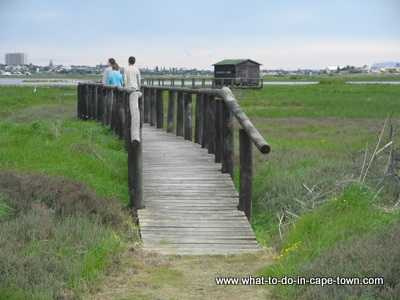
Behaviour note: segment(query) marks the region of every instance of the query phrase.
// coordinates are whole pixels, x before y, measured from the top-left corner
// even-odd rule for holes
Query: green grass
[[[330,118],[334,117],[341,118],[385,118],[393,111],[398,110],[398,97],[400,90],[400,85],[382,85],[374,84],[370,85],[350,84],[342,83],[344,84],[321,84],[301,86],[266,86],[260,91],[255,90],[247,91],[236,91],[237,97],[241,105],[245,110],[249,117],[260,118],[286,118],[290,117],[313,118]]]
[[[280,250],[274,261],[262,274],[279,278],[286,276],[296,278],[302,275],[302,269],[315,260],[323,253],[328,253],[336,245],[348,243],[355,236],[363,236],[369,233],[373,233],[384,228],[388,230],[399,221],[400,211],[388,215],[375,206],[379,201],[372,200],[374,195],[363,185],[354,185],[349,187],[337,198],[332,198],[329,202],[310,213],[304,213],[300,219],[290,228],[280,244]],[[324,266],[324,270],[315,267],[312,271],[307,272],[308,278],[322,276],[335,278],[339,276],[343,277],[350,276],[341,269],[327,262]],[[365,267],[363,272],[357,273],[357,269],[352,272],[353,277],[372,277],[371,269],[366,266],[374,261],[370,257],[369,260],[357,263]],[[296,287],[291,285],[277,287],[277,294],[290,299],[292,294],[296,292]],[[395,269],[384,277],[388,282],[391,277],[399,274]],[[398,244],[388,242],[390,247],[398,250]],[[380,267],[386,269],[391,266],[384,262]],[[374,270],[374,273],[385,275],[384,271]],[[352,249],[361,253],[363,249]],[[388,256],[386,261],[390,261]],[[344,299],[339,297],[334,299]]]
[[[46,174],[63,175],[86,182],[97,192],[104,196],[121,198],[128,206],[129,198],[125,180],[127,175],[126,162],[126,155],[123,142],[117,139],[114,133],[95,122],[80,122],[76,116],[76,87],[53,87],[49,88],[38,88],[36,96],[30,88],[18,88],[17,97],[11,96],[14,88],[0,88],[0,93],[13,110],[7,110],[7,115],[0,124],[0,169],[17,169],[23,171],[38,171]],[[42,93],[43,97],[37,98]]]
[[[0,92],[0,110],[1,114],[0,117],[5,117],[12,112],[21,109],[38,105],[50,104],[53,105],[58,105],[72,102],[76,96],[76,87],[72,87],[62,86],[58,87],[38,86],[35,93],[34,91],[34,87],[1,87]]]
[[[399,186],[397,180],[367,178],[363,181],[358,180],[366,148],[369,159],[386,118],[393,113],[392,127],[387,127],[382,137],[381,147],[391,139],[398,145],[399,111],[398,106],[400,86],[390,85],[351,85],[339,80],[330,80],[322,84],[303,86],[267,86],[257,91],[235,91],[236,97],[255,125],[272,147],[271,153],[263,156],[254,149],[254,174],[253,217],[251,222],[261,246],[273,246],[277,252],[273,265],[260,271],[264,276],[321,276],[354,274],[365,276],[382,273],[392,285],[384,287],[385,295],[392,295],[399,287],[400,274],[390,265],[397,265],[390,257],[397,257],[398,244],[394,238],[384,239],[383,230],[394,233],[399,215],[394,205],[399,201]],[[124,237],[115,221],[120,210],[113,205],[106,207],[102,199],[116,199],[126,206],[129,200],[126,178],[126,156],[123,145],[109,130],[94,122],[81,122],[76,119],[76,88],[58,88],[39,88],[34,95],[31,88],[0,88],[1,104],[8,102],[0,111],[0,170],[14,170],[20,181],[0,188],[0,222],[7,241],[17,229],[19,238],[11,243],[0,242],[0,248],[7,244],[7,255],[1,261],[8,262],[8,269],[17,264],[15,281],[6,281],[0,289],[7,298],[17,299],[26,297],[26,293],[45,299],[52,293],[69,296],[82,294],[88,282],[96,281],[119,250]],[[291,286],[277,286],[272,292],[274,297],[284,299],[311,298],[328,299],[333,291],[295,288]],[[92,214],[91,200],[77,205],[77,200],[88,196],[74,196],[73,190],[87,190],[82,186],[65,190],[60,187],[67,185],[64,180],[83,183],[95,192],[96,214]],[[380,299],[372,289],[336,289],[342,299]],[[380,175],[388,160],[388,147],[370,170]],[[29,232],[25,228],[35,228],[34,223],[46,218],[45,228],[60,227],[60,234],[47,230]],[[364,249],[375,249],[382,242],[390,251],[382,251],[383,259],[378,261]],[[43,269],[43,283],[29,284],[35,280],[24,270]],[[41,259],[52,262],[49,266],[64,265],[60,273],[45,273],[51,268],[42,263],[43,267],[39,267]],[[54,188],[42,189],[50,179],[45,176],[66,178],[54,183]],[[54,213],[60,213],[62,218],[43,217]],[[73,261],[62,264],[64,257],[71,257]],[[343,257],[343,268],[339,268],[337,261]],[[346,269],[345,265],[353,266],[355,274]],[[376,272],[368,269],[368,265],[375,265]],[[22,257],[10,254],[22,252]],[[356,259],[364,256],[365,263]],[[60,202],[53,199],[71,199]],[[392,128],[396,134],[389,136]],[[74,233],[70,238],[65,232]],[[63,238],[52,239],[59,235]]]
[[[399,74],[364,74],[357,73],[353,74],[343,74],[323,75],[325,74],[317,75],[287,75],[269,76],[265,76],[264,79],[265,82],[270,81],[289,81],[294,82],[301,81],[299,82],[306,81],[316,81],[318,82],[323,80],[327,80],[332,81],[330,80],[351,81],[390,81],[400,81],[400,77]]]
[[[96,284],[119,257],[127,240],[132,239],[128,234],[131,229],[128,213],[125,209],[129,204],[129,195],[127,185],[126,155],[123,143],[108,129],[94,122],[82,122],[76,118],[76,87],[37,87],[36,94],[31,87],[0,87],[0,270],[0,299],[69,299],[82,297],[91,286]]]
[[[399,271],[391,267],[393,260],[389,257],[398,251],[399,247],[394,240],[381,238],[380,242],[387,244],[393,251],[381,252],[386,255],[378,263],[371,254],[365,254],[364,261],[357,261],[357,256],[363,257],[364,249],[372,246],[368,241],[367,236],[377,239],[383,230],[391,231],[399,218],[399,212],[392,208],[398,200],[399,183],[389,178],[381,182],[367,178],[361,185],[350,185],[358,179],[366,148],[369,156],[376,144],[386,118],[392,114],[391,129],[397,132],[400,125],[398,104],[400,87],[387,85],[351,85],[339,80],[329,81],[321,84],[305,86],[267,86],[261,91],[234,91],[241,105],[273,149],[269,155],[262,155],[254,151],[253,217],[251,222],[259,244],[276,247],[277,254],[273,264],[261,271],[259,275],[279,277],[292,276],[353,276],[366,277],[382,273],[390,284],[384,287],[385,295],[395,295],[400,286],[399,281],[388,279],[400,276]],[[273,297],[280,299],[347,299],[378,299],[379,286],[373,288],[361,287],[345,288],[334,286],[329,289],[278,285],[272,291]],[[392,139],[398,144],[398,133],[390,138],[390,128],[385,129],[380,148]],[[322,258],[327,255],[335,261],[339,259],[335,249],[339,247],[341,256],[346,257],[341,267]],[[377,271],[371,272],[367,265],[377,265]],[[353,243],[356,238],[363,240],[362,245]],[[379,157],[384,164],[388,161],[387,157]],[[354,271],[346,269],[346,265],[354,266]],[[380,175],[379,170],[374,167],[374,175]]]
[[[342,276],[350,273],[325,260],[322,267],[319,262],[326,253],[334,253],[335,247],[349,243],[349,249],[361,256],[364,247],[370,247],[365,238],[362,246],[352,244],[353,239],[369,235],[374,236],[384,228],[390,231],[399,218],[399,211],[393,208],[399,200],[399,184],[393,179],[380,180],[389,157],[387,151],[373,164],[385,164],[371,169],[370,175],[377,176],[377,180],[367,177],[365,181],[357,184],[366,149],[368,161],[388,116],[392,116],[391,127],[385,127],[379,149],[392,140],[398,145],[400,85],[354,85],[330,80],[323,84],[300,86],[266,86],[260,91],[235,91],[241,105],[273,149],[266,156],[254,151],[253,218],[251,222],[257,238],[262,245],[273,246],[278,250],[273,264],[263,270],[260,275],[278,277],[303,275],[302,270],[309,276]],[[315,299],[334,299],[332,289],[338,294],[337,299],[368,299],[361,295],[370,295],[370,299],[380,299],[373,293],[365,288],[342,289],[338,287],[328,290],[319,289],[318,293],[311,288],[280,285],[273,288],[273,295],[278,299],[311,299],[304,296],[318,294]],[[378,273],[386,274],[387,278],[400,276],[397,270],[390,268],[391,259],[387,258],[380,263]],[[375,264],[371,257],[360,263],[360,276],[366,277],[374,273],[368,271],[368,264]],[[386,287],[388,296],[394,294],[400,286],[398,280]],[[396,252],[400,245],[385,241]],[[345,245],[341,253],[347,257]]]
[[[22,171],[39,171],[47,174],[64,175],[74,179],[79,179],[86,182],[101,195],[120,198],[127,204],[129,200],[125,179],[126,175],[126,156],[122,142],[117,140],[114,135],[104,128],[93,122],[67,121],[34,121],[21,123],[7,122],[0,124],[0,169],[18,169]]]

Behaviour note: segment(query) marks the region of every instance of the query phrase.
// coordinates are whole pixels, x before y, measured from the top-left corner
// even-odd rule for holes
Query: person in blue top
[[[106,83],[112,85],[123,85],[123,75],[118,72],[119,68],[118,64],[114,64],[113,66],[112,64],[112,72],[108,75]]]

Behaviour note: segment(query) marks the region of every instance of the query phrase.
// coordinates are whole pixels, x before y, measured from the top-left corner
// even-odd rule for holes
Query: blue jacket
[[[112,72],[108,75],[107,80],[107,84],[114,85],[123,85],[123,78],[122,74],[121,74],[117,72]]]

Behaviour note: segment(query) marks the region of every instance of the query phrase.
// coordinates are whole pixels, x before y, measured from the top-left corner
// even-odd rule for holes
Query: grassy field
[[[127,209],[129,199],[126,176],[126,156],[123,144],[107,129],[93,122],[80,122],[76,116],[76,87],[38,87],[36,94],[31,87],[0,87],[0,286],[0,299],[75,299],[84,294],[103,277],[107,269],[118,261],[127,241],[131,241],[137,234]]]
[[[266,253],[275,253],[272,260],[257,257],[216,259],[200,258],[155,258],[135,252],[125,272],[110,281],[110,294],[116,286],[129,290],[128,295],[139,292],[146,299],[152,295],[174,300],[179,293],[186,295],[197,293],[204,298],[216,292],[216,287],[199,281],[201,292],[192,291],[184,282],[197,276],[191,273],[192,266],[199,266],[199,273],[208,263],[214,273],[207,272],[200,276],[204,280],[214,274],[232,276],[224,261],[235,261],[239,269],[250,261],[259,269],[251,274],[237,273],[238,276],[308,277],[384,277],[385,285],[313,286],[278,285],[273,287],[271,298],[282,299],[393,299],[400,294],[399,199],[399,105],[400,85],[352,85],[329,77],[320,84],[303,86],[266,86],[260,91],[234,91],[240,103],[272,148],[271,154],[265,155],[254,152],[254,216],[251,222],[259,242]],[[117,265],[125,246],[137,235],[126,209],[129,200],[124,145],[107,129],[94,122],[79,122],[76,116],[76,87],[38,87],[36,93],[29,87],[0,87],[0,271],[0,299],[67,299],[83,297],[99,284],[110,267]],[[233,298],[242,294],[226,286],[216,299]],[[248,289],[244,295],[265,294]],[[142,275],[135,277],[135,268],[139,268]],[[124,281],[125,276],[130,276],[130,287]],[[136,263],[134,259],[143,260],[147,265]],[[245,299],[258,299],[248,295]]]
[[[354,85],[336,81],[308,86],[269,86],[260,91],[236,91],[236,96],[246,112],[271,146],[272,152],[265,157],[255,151],[254,206],[254,215],[252,222],[259,242],[278,251],[273,263],[260,272],[261,275],[280,278],[285,276],[326,277],[362,277],[385,276],[385,286],[309,286],[279,285],[273,288],[275,297],[287,299],[394,299],[400,289],[399,270],[391,266],[399,263],[400,243],[392,237],[399,233],[399,203],[400,195],[399,172],[400,86],[382,85]],[[376,248],[382,249],[376,254]]]
[[[400,74],[367,74],[357,73],[355,74],[345,74],[323,75],[325,74],[317,75],[288,75],[268,76],[264,76],[263,79],[265,82],[274,81],[284,81],[299,82],[328,80],[353,81],[400,81]],[[22,78],[34,81],[35,79],[39,80],[45,78],[64,79],[71,78],[87,80],[92,80],[101,81],[102,75],[75,75],[45,74],[34,74],[30,76],[22,75],[5,76],[2,78]],[[165,75],[146,75],[142,78],[171,78],[171,76]],[[182,78],[189,78],[185,76],[172,76],[177,79]],[[199,76],[199,78],[211,78],[214,76]],[[197,78],[194,75],[193,78]]]
[[[288,75],[266,76],[264,77],[264,81],[312,81],[331,80],[356,81],[400,81],[400,74],[371,74],[355,73],[353,74],[345,74],[323,75],[325,74],[317,75]]]

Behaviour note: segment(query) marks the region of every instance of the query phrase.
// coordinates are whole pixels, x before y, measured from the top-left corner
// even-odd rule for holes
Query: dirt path
[[[269,292],[265,286],[247,285],[228,286],[216,285],[214,277],[235,277],[242,278],[251,276],[255,277],[260,276],[259,270],[270,262],[273,255],[269,250],[260,250],[259,253],[223,256],[181,256],[165,255],[144,252],[139,246],[133,246],[125,253],[119,268],[109,274],[98,292],[86,298],[94,300],[121,299],[164,300],[186,299],[235,300],[268,299]]]

